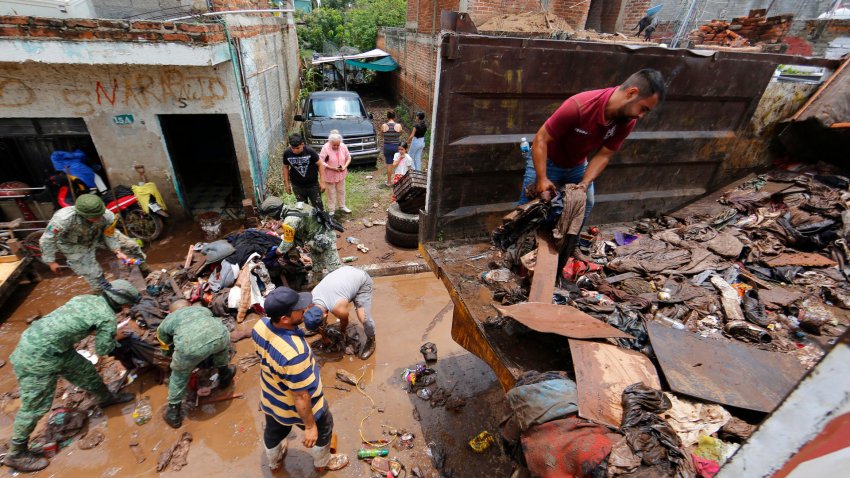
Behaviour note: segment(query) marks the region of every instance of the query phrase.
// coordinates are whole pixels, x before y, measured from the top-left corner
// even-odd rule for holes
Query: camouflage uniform
[[[35,321],[23,333],[17,346],[10,357],[19,384],[21,404],[14,421],[13,440],[26,441],[40,418],[50,410],[58,378],[62,376],[71,383],[93,394],[102,401],[110,394],[93,364],[76,352],[74,345],[95,331],[95,349],[98,356],[110,354],[117,345],[115,338],[117,326],[115,314],[103,296],[81,295],[71,299],[65,304],[39,320]]]
[[[79,275],[84,277],[95,291],[100,291],[104,273],[96,258],[96,250],[98,246],[103,246],[114,252],[121,251],[131,258],[145,260],[146,256],[136,242],[116,230],[116,216],[107,209],[101,218],[93,223],[78,214],[74,206],[70,206],[57,211],[52,218],[40,240],[42,259],[45,263],[56,262],[56,252],[64,254],[71,269]]]
[[[336,235],[333,231],[319,223],[316,219],[312,207],[305,205],[303,210],[297,211],[298,215],[289,215],[284,218],[283,225],[288,226],[294,230],[294,241],[287,237],[287,231],[284,227],[284,239],[282,243],[280,253],[285,254],[292,246],[293,242],[299,246],[309,245],[314,275],[314,280],[319,280],[323,275],[331,272],[341,267],[341,262],[336,246]]]
[[[215,318],[209,309],[199,306],[183,307],[169,314],[157,329],[157,336],[164,349],[173,353],[171,365],[172,372],[169,380],[168,404],[180,404],[184,398],[191,373],[201,362],[210,356],[211,366],[219,368],[227,366],[230,359],[230,334],[219,318]]]

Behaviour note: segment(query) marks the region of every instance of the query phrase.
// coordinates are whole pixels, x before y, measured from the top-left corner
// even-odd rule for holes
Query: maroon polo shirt
[[[548,158],[560,167],[567,168],[578,166],[585,162],[589,153],[602,146],[617,152],[636,124],[636,120],[605,120],[605,107],[610,97],[618,87],[611,87],[605,89],[586,91],[568,98],[553,114],[544,125],[547,131],[554,139],[548,146]]]

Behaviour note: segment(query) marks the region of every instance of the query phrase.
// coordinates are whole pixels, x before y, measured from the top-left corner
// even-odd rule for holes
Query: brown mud
[[[509,476],[510,464],[495,445],[482,455],[474,453],[465,443],[484,429],[495,435],[504,404],[503,393],[488,366],[451,341],[450,300],[441,283],[429,274],[376,278],[373,309],[377,325],[377,351],[367,362],[348,355],[322,366],[322,379],[334,418],[339,451],[349,454],[352,461],[346,469],[327,476],[352,477],[371,476],[367,463],[356,460],[356,451],[360,446],[359,422],[373,409],[369,399],[352,388],[335,380],[336,369],[344,369],[358,376],[363,375],[364,390],[384,412],[376,413],[363,424],[364,437],[371,440],[386,438],[384,426],[415,433],[414,447],[404,450],[390,449],[390,457],[398,457],[407,468],[407,477],[415,465],[427,473],[434,473],[427,451],[428,442],[436,443],[447,451],[446,466],[453,469],[457,477]],[[76,442],[61,450],[46,470],[30,476],[153,477],[160,452],[175,443],[185,430],[193,435],[187,466],[178,472],[167,469],[161,476],[263,476],[316,477],[310,457],[300,443],[301,431],[292,431],[284,470],[272,476],[264,466],[262,442],[262,415],[259,411],[258,365],[244,372],[238,372],[233,389],[214,392],[212,397],[241,392],[245,398],[202,405],[188,416],[180,430],[171,429],[162,419],[167,389],[146,373],[126,389],[138,395],[149,396],[154,414],[150,422],[140,426],[132,422],[133,403],[111,407],[90,425],[104,433],[105,441],[91,450],[80,450]],[[30,316],[47,313],[74,295],[87,292],[85,283],[72,277],[49,277],[37,284],[21,286],[0,313],[0,359],[7,360]],[[399,373],[423,360],[418,348],[425,340],[437,344],[439,360],[434,366],[438,384],[468,402],[458,413],[445,410],[406,392]],[[0,402],[0,440],[8,440],[19,400]],[[10,363],[0,369],[0,394],[14,390],[17,384]],[[238,341],[233,362],[253,352],[251,340]],[[139,448],[147,459],[139,465],[129,445],[134,432],[138,433]],[[0,468],[0,476],[12,476],[9,468]],[[174,242],[184,249],[188,236]],[[350,392],[333,389],[332,385],[346,386]],[[415,408],[422,421],[414,419]]]

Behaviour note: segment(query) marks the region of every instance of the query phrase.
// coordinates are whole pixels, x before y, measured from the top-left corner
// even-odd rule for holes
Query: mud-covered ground
[[[371,440],[389,438],[383,433],[391,428],[415,433],[414,448],[402,450],[391,448],[391,454],[406,465],[409,477],[413,465],[434,474],[427,450],[430,442],[447,450],[446,466],[453,469],[456,477],[509,476],[511,467],[496,445],[482,455],[474,453],[465,443],[484,429],[496,435],[504,395],[489,367],[454,343],[450,336],[452,315],[451,302],[442,284],[429,273],[375,279],[374,305],[378,342],[376,353],[366,362],[349,355],[322,365],[322,378],[334,418],[339,450],[349,454],[353,462],[345,469],[327,476],[352,477],[371,477],[367,463],[356,460],[355,452],[361,445],[360,424],[372,408],[369,398],[335,379],[336,370],[344,369],[363,377],[364,390],[384,412],[375,414],[361,425],[364,438]],[[258,365],[238,374],[234,388],[226,393],[243,393],[245,398],[200,406],[188,417],[180,430],[171,429],[162,419],[167,388],[146,374],[126,388],[139,396],[149,396],[155,413],[151,422],[138,426],[131,417],[134,407],[132,403],[107,409],[103,417],[93,419],[91,427],[102,429],[106,440],[93,450],[80,450],[75,442],[60,451],[46,470],[31,476],[141,477],[154,475],[159,452],[173,444],[184,430],[194,437],[188,457],[188,466],[178,472],[167,470],[163,476],[220,476],[239,477],[272,476],[264,466],[261,437],[263,420],[259,408]],[[0,312],[0,359],[7,360],[30,316],[47,313],[76,294],[87,292],[85,283],[71,276],[48,276],[36,285],[22,285]],[[437,383],[468,402],[458,413],[436,408],[406,390],[400,375],[403,369],[422,361],[419,346],[429,340],[438,346]],[[314,477],[311,459],[300,444],[301,431],[292,432],[284,470],[274,476]],[[19,401],[14,399],[0,403],[0,440],[8,440]],[[0,394],[14,390],[17,385],[10,363],[0,368]],[[132,432],[136,432],[146,460],[138,465],[128,446]],[[234,361],[253,352],[250,339],[237,342]],[[12,476],[10,469],[0,467],[0,476]],[[334,384],[352,389],[348,392],[331,388]]]

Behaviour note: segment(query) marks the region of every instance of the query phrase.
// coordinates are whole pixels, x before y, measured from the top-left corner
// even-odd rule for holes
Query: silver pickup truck
[[[379,152],[376,131],[372,123],[372,114],[367,112],[359,95],[355,92],[343,91],[322,91],[310,93],[301,106],[302,113],[295,115],[294,120],[302,123],[302,133],[306,143],[318,152],[327,140],[331,130],[338,130],[352,157],[352,165],[374,165]]]

